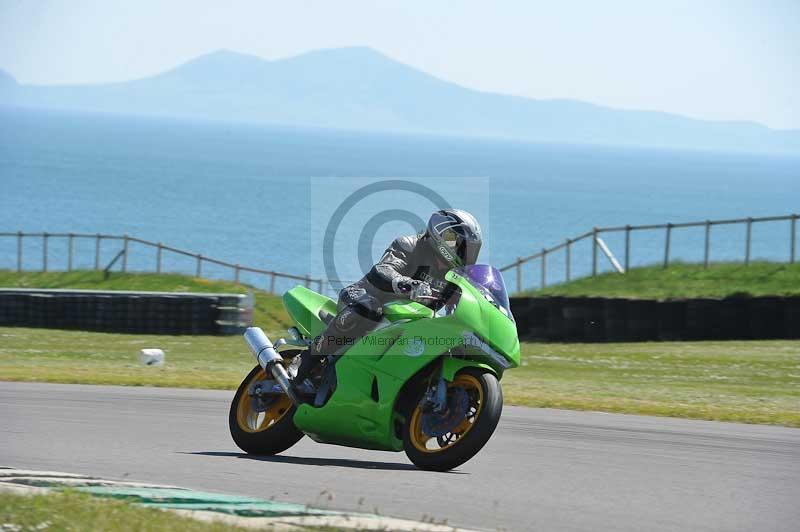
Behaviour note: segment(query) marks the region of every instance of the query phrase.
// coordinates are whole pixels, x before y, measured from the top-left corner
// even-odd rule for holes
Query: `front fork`
[[[457,373],[463,369],[469,367],[479,368],[490,371],[499,378],[500,376],[496,371],[488,365],[477,361],[449,356],[443,356],[440,361],[438,367],[434,372],[431,379],[430,384],[423,398],[423,407],[432,407],[436,413],[440,413],[447,409],[447,385],[455,379]]]
[[[439,366],[432,376],[431,382],[423,397],[422,405],[423,409],[429,407],[437,414],[445,411],[447,407],[447,381],[443,375],[443,361],[437,366]]]

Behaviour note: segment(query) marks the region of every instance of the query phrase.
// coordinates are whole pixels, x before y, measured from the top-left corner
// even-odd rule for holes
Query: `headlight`
[[[495,350],[489,345],[472,332],[465,331],[462,335],[465,346],[471,346],[476,347],[489,357],[496,365],[504,370],[511,367],[511,363],[502,355]]]

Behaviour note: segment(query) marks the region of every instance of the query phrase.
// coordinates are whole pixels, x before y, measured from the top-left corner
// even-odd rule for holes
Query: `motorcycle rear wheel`
[[[448,410],[454,407],[456,401],[466,393],[468,406],[461,414],[459,419],[446,419],[453,413],[436,414],[422,407],[422,396],[406,418],[403,431],[404,450],[411,462],[421,469],[435,471],[446,471],[456,468],[474,457],[491,437],[499,421],[502,412],[503,400],[501,385],[494,374],[489,371],[476,368],[466,368],[457,374],[452,382],[448,383]],[[426,433],[426,428],[437,423],[455,425],[444,434],[432,435]]]
[[[249,454],[272,455],[288,450],[305,435],[293,424],[293,417],[296,407],[285,394],[269,396],[264,400],[266,408],[256,408],[256,399],[248,394],[248,389],[255,381],[268,379],[266,373],[260,366],[256,366],[241,383],[232,401],[229,413],[229,426],[231,435],[238,448]],[[275,382],[270,378],[267,383]]]

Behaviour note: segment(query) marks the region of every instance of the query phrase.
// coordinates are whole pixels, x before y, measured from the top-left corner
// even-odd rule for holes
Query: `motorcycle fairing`
[[[283,297],[283,303],[288,313],[303,335],[313,339],[323,331],[325,324],[320,317],[320,312],[326,312],[332,315],[337,314],[336,302],[330,298],[313,291],[303,286],[298,285],[285,293]]]
[[[423,318],[431,318],[434,314],[433,310],[419,303],[411,301],[392,301],[383,306],[383,315],[388,321],[393,322],[404,320],[413,320]]]
[[[517,366],[519,362],[519,346],[515,323],[501,313],[461,276],[448,274],[448,280],[461,287],[463,301],[453,313],[429,319],[401,320],[379,329],[360,339],[336,362],[337,388],[325,405],[317,408],[307,404],[299,406],[294,415],[294,425],[317,441],[364,448],[399,451],[404,447],[396,432],[396,424],[402,420],[394,407],[402,386],[421,370],[451,349],[460,348],[467,358],[444,357],[443,376],[451,380],[457,371],[466,366],[475,366],[491,369],[499,378],[505,368]],[[305,331],[321,330],[323,324],[316,314],[328,304],[321,297],[333,304],[332,300],[316,294],[316,298],[306,293],[310,290],[295,288],[288,299],[294,310],[287,308],[292,316],[300,316],[307,321],[303,325]],[[506,361],[501,365],[473,346],[464,343],[467,332],[474,332],[490,343]]]

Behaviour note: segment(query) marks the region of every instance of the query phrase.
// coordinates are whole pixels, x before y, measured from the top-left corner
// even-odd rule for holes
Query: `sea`
[[[0,232],[25,232],[126,234],[244,266],[333,280],[325,289],[359,277],[395,236],[415,232],[429,213],[443,205],[471,210],[483,224],[485,245],[480,260],[500,267],[599,227],[800,214],[800,156],[662,150],[628,147],[534,143],[513,140],[365,132],[6,108],[0,110]],[[790,250],[790,222],[753,223],[751,230],[751,258],[787,261]],[[711,261],[735,261],[744,259],[746,225],[713,226],[711,232]],[[666,239],[665,230],[633,231],[629,256],[630,266],[663,263]],[[703,260],[704,228],[671,230],[669,259],[694,262]],[[570,271],[573,278],[590,273],[592,263],[590,239],[572,245]],[[155,268],[155,249],[132,243],[127,264],[130,270],[151,271]],[[73,268],[95,267],[95,239],[75,239]],[[23,268],[42,269],[42,238],[25,238],[23,246]],[[68,263],[66,238],[48,240],[48,269],[65,269]],[[564,250],[548,255],[545,283],[563,282],[566,272]],[[17,238],[0,236],[0,270],[17,268]],[[195,274],[196,259],[164,253],[164,269]],[[522,289],[541,285],[541,261],[527,262],[521,270]],[[600,233],[613,256],[624,263],[624,233]],[[99,265],[104,268],[121,249],[121,241],[103,240]],[[231,279],[232,270],[204,263],[203,275]],[[269,277],[243,272],[241,280],[265,287]],[[613,265],[602,253],[597,264],[600,271],[610,271]],[[284,290],[298,281],[278,278],[276,290]],[[505,280],[516,289],[516,273],[509,269]]]

